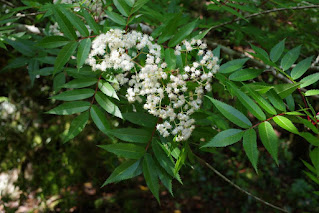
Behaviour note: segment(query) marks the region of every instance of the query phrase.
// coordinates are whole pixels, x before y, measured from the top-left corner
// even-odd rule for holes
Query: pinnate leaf
[[[273,62],[277,62],[281,56],[285,48],[285,39],[284,39],[273,47],[270,52],[270,58]]]
[[[63,115],[68,115],[78,113],[85,111],[90,108],[90,103],[86,101],[74,101],[72,102],[67,102],[62,104],[51,110],[46,113],[50,114]]]
[[[278,166],[278,139],[276,134],[271,124],[267,121],[265,121],[258,126],[259,134],[262,142],[264,146],[273,158]]]
[[[243,146],[246,154],[253,166],[256,172],[258,173],[257,169],[257,165],[259,153],[257,146],[257,138],[256,133],[254,129],[249,129],[247,130],[246,130],[243,136]]]
[[[94,123],[95,123],[99,130],[103,132],[103,133],[108,135],[108,130],[110,130],[111,126],[106,118],[104,113],[102,112],[98,106],[94,105],[93,104],[90,110],[91,117]]]
[[[294,125],[288,118],[281,116],[277,116],[273,118],[273,119],[277,125],[278,125],[284,129],[291,132],[295,134],[299,134],[299,131],[298,130]]]
[[[250,121],[246,116],[236,109],[229,105],[217,100],[212,98],[208,96],[206,96],[215,106],[225,117],[233,123],[243,128],[247,128],[252,126],[251,122]]]
[[[72,90],[66,91],[52,97],[50,98],[53,99],[67,101],[72,101],[85,99],[90,97],[93,96],[94,92],[94,90],[92,89],[74,89],[76,90]]]
[[[301,46],[297,46],[299,47],[296,47],[289,51],[285,54],[281,61],[281,67],[284,71],[290,68],[295,62],[298,58],[300,53]]]
[[[146,154],[143,161],[143,172],[146,183],[150,190],[154,196],[158,201],[159,203],[159,184],[156,165],[151,155],[147,153]]]
[[[145,148],[142,146],[134,144],[126,143],[117,143],[115,144],[103,145],[99,145],[99,147],[103,149],[113,153],[120,157],[122,157],[130,159],[140,159],[145,153]]]
[[[119,139],[127,142],[142,143],[146,143],[150,140],[151,136],[151,132],[143,129],[129,128],[121,128],[117,129],[109,130],[108,133]]]
[[[201,147],[224,147],[235,143],[239,141],[242,137],[244,133],[242,130],[236,129],[228,129],[218,133],[214,138],[204,145]]]
[[[102,186],[102,187],[110,183],[118,182],[124,180],[132,178],[137,176],[141,174],[142,172],[141,164],[141,160],[128,160],[130,161],[126,161],[116,168],[113,172],[107,179]]]
[[[291,73],[291,77],[295,80],[299,78],[308,70],[311,65],[311,62],[313,58],[313,56],[312,56],[310,57],[309,57],[301,61],[292,69]]]
[[[72,139],[80,133],[85,127],[88,121],[89,117],[89,112],[87,111],[78,116],[73,120],[67,133],[63,139],[63,141],[64,143]]]

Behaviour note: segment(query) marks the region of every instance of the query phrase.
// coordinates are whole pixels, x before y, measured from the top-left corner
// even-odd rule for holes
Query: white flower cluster
[[[157,125],[157,129],[163,137],[174,136],[176,141],[180,141],[187,140],[190,136],[195,127],[194,124],[195,120],[191,118],[192,114],[199,109],[202,102],[204,91],[211,91],[211,83],[213,75],[219,70],[218,58],[213,55],[212,51],[206,50],[207,45],[200,40],[183,41],[181,45],[175,47],[175,55],[182,57],[186,57],[186,66],[180,69],[170,69],[161,57],[161,46],[155,43],[152,37],[135,31],[127,32],[116,29],[112,29],[106,33],[98,36],[92,43],[92,49],[86,62],[95,70],[107,71],[109,69],[117,70],[121,73],[115,76],[120,86],[128,83],[128,87],[126,96],[129,102],[137,101],[142,102],[142,95],[146,98],[144,108],[151,114],[163,119],[163,123]],[[189,61],[188,55],[194,55],[201,60],[195,61]],[[146,56],[142,67],[137,60],[142,55]]]

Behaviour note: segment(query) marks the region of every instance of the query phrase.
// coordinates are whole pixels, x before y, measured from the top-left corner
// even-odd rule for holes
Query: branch
[[[222,174],[212,166],[209,164],[203,159],[195,155],[195,156],[199,161],[201,163],[206,166],[211,170],[225,181],[227,182],[238,190],[244,193],[249,196],[250,196],[256,200],[268,206],[278,210],[284,212],[288,213],[288,211],[280,207],[274,205],[252,194],[239,186],[233,182],[225,176]]]
[[[268,71],[278,79],[279,79],[287,83],[292,83],[290,80],[283,75],[279,73],[274,69],[255,59],[251,58],[250,59],[249,61],[248,61],[251,65],[265,70]],[[215,48],[218,46],[220,46],[222,52],[223,52],[228,55],[232,56],[235,58],[244,58],[248,56],[238,51],[235,51],[227,47],[211,41],[207,40],[207,44],[213,48]],[[313,71],[319,70],[319,67],[313,66],[308,69],[310,70],[315,70]],[[317,95],[316,96],[312,96],[310,97],[319,100],[319,96]],[[304,92],[308,91],[304,88],[299,89],[303,92]],[[292,65],[295,66],[297,65]]]
[[[304,9],[319,8],[319,5],[309,5],[305,6],[294,7],[286,8],[277,8],[269,10],[267,10],[252,14],[246,16],[242,18],[239,17],[233,20],[222,23],[218,25],[212,27],[211,30],[222,26],[227,25],[240,20],[244,18],[244,19],[248,19],[253,17],[270,13],[274,12],[278,12],[288,10],[300,10]]]
[[[1,2],[13,8],[15,8],[15,5],[10,2],[4,0],[0,0]]]

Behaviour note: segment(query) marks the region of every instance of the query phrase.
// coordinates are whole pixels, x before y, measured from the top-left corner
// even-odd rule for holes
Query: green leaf
[[[212,98],[208,96],[206,96],[215,106],[225,117],[233,123],[243,128],[248,128],[252,126],[251,122],[249,120],[246,116],[236,109],[229,105]]]
[[[120,157],[122,157],[130,159],[140,159],[145,153],[145,148],[141,146],[135,144],[123,143],[115,143],[117,144],[103,145],[99,145],[97,146],[109,152],[111,152]]]
[[[161,143],[154,139],[152,141],[152,149],[154,153],[156,158],[160,165],[167,173],[173,177],[175,177],[174,168],[175,167],[174,162],[171,156],[167,154],[166,154],[164,150],[160,144]]]
[[[303,124],[310,129],[316,134],[319,134],[319,131],[315,125],[310,121],[306,119],[300,118],[302,117],[297,117],[302,124]],[[305,116],[303,113],[301,116]]]
[[[22,54],[30,57],[34,56],[34,55],[36,52],[35,46],[34,46],[33,42],[27,40],[17,39],[13,40],[5,38],[5,41],[10,45],[16,50]]]
[[[256,103],[247,95],[238,89],[232,84],[230,84],[233,91],[235,95],[246,108],[258,119],[262,121],[266,119],[266,117],[264,113]]]
[[[70,59],[74,52],[77,47],[78,43],[76,42],[71,42],[67,44],[60,50],[60,51],[57,56],[56,61],[55,59],[54,69],[54,73],[55,73],[61,70],[64,66]]]
[[[289,110],[294,111],[295,109],[295,102],[293,97],[291,93],[290,95],[288,95],[285,99]]]
[[[137,0],[134,5],[130,14],[130,15],[136,12],[137,11],[146,4],[149,0]]]
[[[220,66],[220,68],[219,72],[222,73],[230,73],[242,68],[243,66],[249,58],[245,58],[243,59],[236,59],[228,62]]]
[[[36,78],[36,73],[39,69],[39,62],[37,60],[33,59],[31,59],[29,64],[28,65],[28,73],[31,81],[31,85],[33,86],[35,78]]]
[[[151,136],[151,132],[143,129],[129,128],[120,128],[118,129],[108,130],[108,133],[119,139],[127,142],[142,143],[146,143],[150,140]]]
[[[266,93],[267,97],[273,106],[277,109],[281,111],[286,111],[286,107],[283,101],[277,93],[272,89],[270,90]]]
[[[98,84],[99,89],[106,95],[108,96],[116,99],[119,100],[119,99],[116,92],[112,86],[108,82],[101,80],[100,80]]]
[[[182,167],[185,163],[186,159],[187,158],[189,149],[187,149],[187,144],[185,144],[182,148],[177,160],[175,166],[174,170],[174,174],[177,174]]]
[[[213,56],[219,58],[220,58],[220,50],[221,48],[219,44],[212,52],[213,52]]]
[[[115,6],[119,11],[121,14],[127,17],[129,16],[130,12],[130,7],[126,4],[125,0],[113,0],[113,2]]]
[[[90,108],[90,103],[85,101],[73,101],[75,102],[70,102],[64,103],[51,110],[46,113],[50,114],[63,115],[68,115],[78,113],[85,111]]]
[[[269,61],[269,57],[267,52],[263,49],[258,47],[251,44],[250,44],[252,48],[255,52],[256,53],[255,55],[259,58],[266,63],[267,61],[267,65],[269,63],[273,63]]]
[[[224,147],[235,143],[239,141],[242,137],[244,133],[242,130],[236,129],[228,129],[218,133],[214,138],[204,145],[201,147]]]
[[[168,47],[165,51],[165,61],[167,64],[167,68],[170,70],[174,70],[176,66],[176,56],[173,49],[169,48]]]
[[[93,85],[97,83],[97,79],[95,78],[82,78],[78,79],[75,79],[67,83],[68,84],[63,85],[63,88],[80,88],[87,87]]]
[[[254,129],[250,129],[246,130],[243,136],[243,146],[246,154],[253,166],[256,172],[258,174],[257,165],[259,153],[257,146],[257,138],[256,133]]]
[[[63,92],[57,95],[51,97],[51,99],[67,101],[72,101],[85,99],[90,97],[93,96],[94,92],[94,90],[92,89],[78,89],[74,90],[71,90]]]
[[[306,91],[305,96],[310,96],[319,95],[319,90],[317,89],[315,90],[310,90]]]
[[[292,69],[291,73],[291,77],[295,80],[299,78],[308,70],[311,65],[311,62],[313,58],[313,56],[309,57],[305,59],[300,62]]]
[[[92,14],[90,14],[85,10],[82,11],[82,12],[85,19],[87,23],[96,35],[98,35],[100,31],[100,27],[95,21],[91,15]]]
[[[159,203],[159,182],[158,182],[156,165],[151,155],[147,153],[146,152],[143,162],[143,172],[146,183],[152,193]]]
[[[247,84],[242,87],[242,88],[245,92],[246,88],[249,88],[255,92],[258,92],[260,94],[264,94],[269,91],[269,90],[273,88],[273,86],[266,85],[262,83],[249,83],[251,84]]]
[[[307,140],[309,143],[315,146],[319,146],[319,139],[310,133],[308,132],[304,132],[300,133],[300,136]]]
[[[315,176],[308,172],[304,171],[305,174],[313,181],[319,185],[319,178],[315,177]]]
[[[126,4],[131,7],[133,7],[135,3],[135,0],[125,0]]]
[[[88,30],[83,21],[77,16],[73,13],[68,11],[68,10],[63,8],[62,10],[63,14],[67,17],[72,24],[79,32],[82,36],[87,37],[90,35]]]
[[[315,83],[319,80],[319,73],[316,73],[312,74],[306,77],[299,81],[302,83],[302,85],[301,83],[300,88],[306,87]]]
[[[310,152],[310,158],[316,170],[317,176],[319,176],[319,148],[316,148]]]
[[[310,164],[303,160],[302,161],[303,163],[311,172],[316,173],[316,171],[314,167]]]
[[[300,83],[292,84],[293,83],[289,84],[291,83],[287,84],[282,84],[274,85],[273,87],[276,92],[280,97],[282,99],[286,98],[288,96],[296,90],[300,85]]]
[[[0,47],[6,50],[7,50],[7,48],[4,43],[0,40]]]
[[[273,158],[278,166],[278,139],[276,134],[271,124],[267,121],[265,121],[258,126],[259,134],[262,142],[264,146]]]
[[[153,128],[157,123],[157,121],[158,119],[152,115],[148,114],[149,113],[135,112],[131,112],[127,113],[124,113],[122,114],[124,119],[129,121],[132,123],[146,127],[151,128]]]
[[[284,71],[290,68],[295,62],[298,58],[300,53],[301,46],[297,46],[299,47],[296,47],[289,51],[285,54],[281,61],[281,67]]]
[[[63,139],[63,141],[64,143],[72,139],[80,133],[85,127],[88,121],[89,117],[89,112],[87,111],[78,116],[73,120],[67,133]]]
[[[60,73],[54,77],[53,82],[53,88],[55,92],[59,91],[61,87],[65,84],[66,78],[64,73]]]
[[[236,81],[245,81],[253,79],[259,76],[263,71],[264,70],[258,69],[242,69],[244,70],[240,70],[233,73],[229,76],[229,80]]]
[[[288,118],[281,116],[277,116],[273,118],[273,119],[277,125],[278,125],[284,129],[291,132],[295,134],[299,134],[299,131],[298,130],[294,125]]]
[[[122,118],[122,115],[119,108],[112,102],[102,93],[101,92],[97,92],[95,96],[95,98],[98,103],[104,110],[113,115],[117,117]]]
[[[273,47],[270,52],[270,59],[274,62],[278,61],[282,54],[284,50],[285,46],[285,39],[284,39]]]
[[[124,180],[132,178],[137,176],[141,174],[142,170],[141,169],[141,160],[128,160],[130,161],[126,161],[116,168],[113,172],[107,179],[101,187],[102,187],[110,183],[118,182]]]
[[[66,37],[60,36],[49,36],[45,37],[36,45],[45,48],[56,48],[62,46],[64,46],[70,42],[70,39]]]
[[[266,100],[258,93],[254,91],[248,87],[246,87],[246,88],[251,96],[264,110],[270,114],[275,115],[277,114],[276,110],[274,109],[270,103]]]
[[[163,169],[159,169],[157,170],[159,179],[160,179],[164,186],[165,186],[172,196],[173,196],[172,185],[172,179]]]
[[[106,118],[104,113],[95,105],[92,105],[91,109],[90,110],[91,117],[94,123],[95,123],[99,130],[103,132],[103,133],[108,135],[108,132],[111,128],[111,126]]]
[[[108,17],[109,18],[114,22],[120,25],[125,26],[126,26],[126,20],[120,15],[114,12],[109,11],[105,11],[105,12]]]
[[[64,34],[64,35],[72,40],[76,40],[77,38],[75,31],[72,24],[71,23],[65,16],[58,8],[59,7],[54,7],[53,12],[55,18],[61,30]]]
[[[197,35],[193,37],[193,39],[198,40],[202,40],[212,28],[211,26],[210,28],[209,28],[203,32],[201,32]],[[215,57],[215,54],[214,55]]]
[[[192,22],[187,24],[179,29],[179,30],[173,37],[169,42],[168,45],[169,47],[173,47],[180,43],[182,41],[189,35],[190,35],[195,28],[197,24],[197,20],[196,20]]]
[[[91,40],[92,39],[88,38],[80,41],[78,50],[77,55],[77,68],[80,69],[83,65],[88,57],[91,47]]]

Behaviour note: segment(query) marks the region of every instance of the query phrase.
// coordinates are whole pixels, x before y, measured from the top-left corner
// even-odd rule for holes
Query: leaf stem
[[[207,167],[220,177],[225,181],[227,182],[235,188],[240,191],[260,202],[268,206],[278,210],[284,212],[288,213],[288,210],[282,208],[268,202],[256,196],[242,188],[233,182],[225,176],[222,174],[216,169],[205,161],[205,160],[194,154],[194,155],[198,160],[199,162]]]
[[[95,96],[97,92],[98,88],[99,82],[102,76],[102,74],[100,74],[98,81],[97,80],[95,91],[92,98],[90,108],[91,108],[95,99]]]

